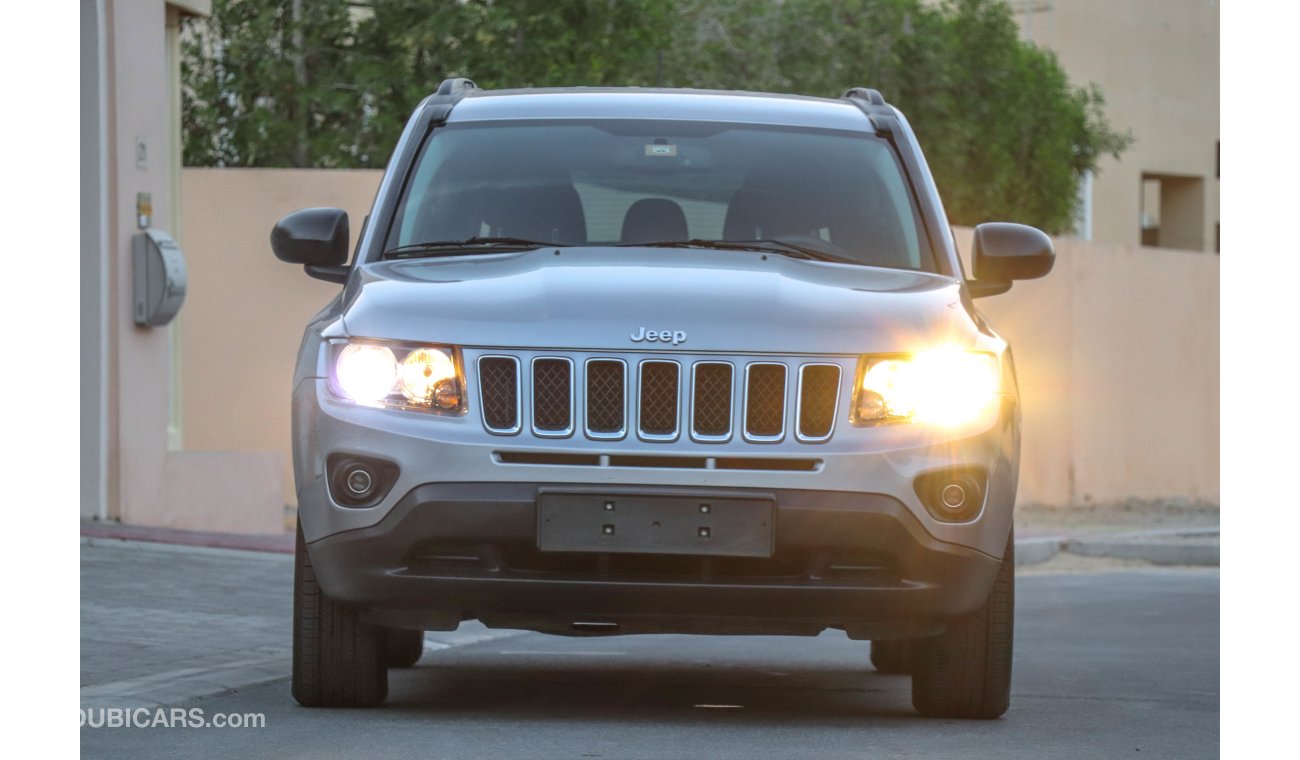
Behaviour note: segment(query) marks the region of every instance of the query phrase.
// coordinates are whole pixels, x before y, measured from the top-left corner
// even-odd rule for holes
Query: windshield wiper
[[[510,237],[476,236],[461,240],[427,241],[400,246],[384,252],[384,258],[402,258],[442,256],[483,249],[492,250],[509,250],[514,251],[553,246],[555,243]]]
[[[794,258],[863,265],[862,261],[779,239],[762,239],[741,241],[698,239],[675,241],[654,241],[643,243],[623,243],[620,247],[683,247],[746,251],[769,252]]]

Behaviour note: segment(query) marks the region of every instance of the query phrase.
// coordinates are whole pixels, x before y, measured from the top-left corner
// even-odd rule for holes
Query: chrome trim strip
[[[638,364],[636,395],[637,436],[640,440],[658,442],[669,442],[676,441],[680,435],[682,410],[683,412],[682,395],[683,391],[681,365],[679,361],[668,359],[653,358],[641,360]],[[645,433],[641,427],[641,390],[645,364],[658,363],[675,365],[677,381],[676,416],[673,432],[669,434],[657,434]]]
[[[724,443],[730,441],[733,436],[736,419],[736,376],[735,365],[728,361],[703,360],[692,363],[689,392],[689,426],[691,439],[697,442],[708,443]],[[723,435],[708,435],[699,433],[694,429],[695,415],[695,408],[697,399],[695,378],[697,368],[703,365],[718,365],[727,366],[730,370],[730,383],[728,401],[729,405],[728,414],[729,420],[728,431]]]
[[[626,437],[628,430],[628,422],[630,411],[630,380],[627,361],[616,357],[590,357],[585,360],[583,367],[583,407],[584,433],[591,440],[620,440]],[[588,394],[589,365],[594,362],[615,362],[622,365],[623,375],[623,424],[620,430],[614,433],[604,432],[595,432],[590,429],[590,421]]]
[[[478,391],[478,401],[484,428],[490,433],[496,435],[517,435],[522,429],[523,404],[521,367],[518,357],[500,354],[486,354],[478,357],[476,361],[476,367]],[[486,416],[486,409],[484,401],[486,397],[483,391],[483,375],[481,366],[484,359],[505,359],[511,361],[515,365],[516,387],[516,425],[512,428],[494,428],[489,425]]]
[[[534,436],[545,438],[566,438],[572,436],[574,431],[576,384],[574,374],[574,362],[570,357],[553,355],[541,355],[533,357],[530,363],[530,398],[533,412],[530,416],[530,427]],[[557,360],[565,362],[568,366],[569,382],[569,414],[566,428],[554,431],[540,430],[536,427],[535,413],[536,409],[536,398],[535,365],[540,360]]]
[[[746,365],[742,402],[744,412],[742,424],[742,430],[743,436],[746,441],[758,443],[773,443],[782,441],[785,437],[786,427],[786,412],[788,404],[791,368],[783,362],[753,362]],[[781,430],[779,434],[769,436],[751,435],[748,428],[749,412],[749,395],[750,373],[753,368],[760,366],[781,366],[784,370],[784,380],[782,392],[781,415]]]
[[[839,402],[842,395],[843,371],[840,364],[813,362],[802,364],[799,369],[799,380],[796,393],[795,426],[796,440],[803,443],[822,443],[828,441],[833,436],[839,412]],[[830,426],[824,436],[811,437],[803,435],[802,424],[802,394],[805,371],[811,367],[830,367],[836,369],[835,394],[835,401]]]

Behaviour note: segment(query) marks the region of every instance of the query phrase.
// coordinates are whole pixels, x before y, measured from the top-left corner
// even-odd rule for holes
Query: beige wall
[[[169,196],[167,158],[171,136],[167,117],[166,10],[163,2],[105,2],[108,80],[108,249],[108,394],[108,517],[134,520],[162,508],[167,449],[168,394],[166,385],[170,364],[167,330],[136,327],[131,320],[131,237],[136,233],[135,194],[150,192],[157,226],[167,229],[172,206]],[[146,144],[145,162],[136,162],[137,140]]]
[[[1215,251],[1215,226],[1219,219],[1219,182],[1216,176],[1219,133],[1219,12],[1217,0],[1009,0],[1026,39],[1055,52],[1074,84],[1097,83],[1106,97],[1106,114],[1115,129],[1131,130],[1136,142],[1118,159],[1103,157],[1092,187],[1092,241],[1130,245],[1140,244],[1141,179],[1143,174],[1167,176],[1171,181],[1166,188],[1166,213],[1175,215],[1159,221],[1176,232],[1162,236],[1161,245]],[[1186,201],[1195,203],[1200,229],[1177,233],[1179,217],[1187,217]],[[1147,209],[1160,218],[1160,208]]]
[[[83,204],[89,194],[96,228],[104,237],[82,254],[95,260],[83,267],[82,291],[93,290],[90,313],[83,312],[83,339],[95,343],[86,353],[105,365],[105,371],[83,383],[83,403],[96,403],[97,398],[84,398],[89,387],[102,403],[89,421],[100,429],[83,441],[83,454],[103,459],[89,474],[103,481],[85,492],[98,503],[81,505],[82,517],[175,528],[261,532],[283,530],[283,500],[280,493],[281,452],[213,451],[197,454],[181,450],[178,441],[169,438],[176,396],[176,335],[188,317],[189,303],[182,308],[180,320],[167,327],[141,327],[132,322],[132,239],[138,232],[136,202],[138,193],[148,193],[152,203],[151,226],[173,234],[188,254],[180,220],[179,187],[178,29],[182,14],[206,11],[208,0],[172,3],[161,0],[106,0],[82,4],[83,20],[89,15],[102,35],[104,55],[96,60],[96,134],[91,135],[103,180],[83,189]]]
[[[1187,251],[1099,244],[1058,238],[1056,268],[1046,279],[1018,283],[1008,294],[977,300],[978,307],[1013,347],[1024,406],[1024,423],[1020,502],[1060,505],[1171,499],[1217,503],[1219,498],[1219,258]],[[969,251],[970,230],[957,230],[960,247]]]
[[[1020,502],[1065,505],[1148,499],[1218,500],[1218,257],[1176,251],[1060,240],[1056,270],[1046,279],[1017,284],[1010,293],[978,301],[981,309],[1014,346],[1025,413]],[[339,287],[308,278],[300,269],[274,260],[267,239],[271,226],[284,213],[306,205],[338,206],[350,211],[354,238],[381,175],[375,171],[186,169],[183,174],[184,222],[191,283],[183,340],[184,438],[186,450],[223,449],[275,452],[280,457],[286,502],[293,499],[289,462],[289,387],[295,353],[305,322],[337,293]],[[969,248],[969,230],[958,230],[963,251]]]
[[[182,333],[182,435],[185,450],[236,450],[265,452],[278,457],[279,492],[284,503],[296,504],[291,470],[289,398],[295,357],[306,322],[339,292],[340,286],[309,278],[301,268],[275,260],[269,246],[270,229],[282,215],[306,206],[334,206],[349,210],[353,245],[383,173],[378,171],[185,169],[182,175],[183,216],[190,281]]]

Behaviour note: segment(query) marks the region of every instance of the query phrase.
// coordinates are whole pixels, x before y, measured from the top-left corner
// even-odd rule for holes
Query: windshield
[[[438,128],[424,144],[389,231],[384,250],[455,241],[509,239],[563,246],[607,246],[719,241],[779,241],[865,265],[935,272],[935,265],[905,180],[890,145],[870,134],[748,125],[622,119],[606,121],[469,122]]]

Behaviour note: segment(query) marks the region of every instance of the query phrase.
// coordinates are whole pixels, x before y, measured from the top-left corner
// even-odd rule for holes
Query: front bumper
[[[756,633],[815,634],[828,627],[842,627],[854,638],[915,637],[937,632],[947,618],[973,611],[985,601],[1000,561],[983,553],[938,541],[928,534],[901,503],[885,495],[792,490],[770,492],[730,489],[703,493],[772,497],[777,505],[773,555],[770,559],[558,553],[536,551],[538,485],[522,483],[439,483],[413,488],[376,526],[331,536],[308,545],[318,581],[329,596],[364,609],[375,622],[410,627],[451,630],[463,619],[477,618],[492,627],[521,628],[559,633],[613,632]]]
[[[487,436],[477,415],[432,418],[416,413],[360,407],[333,399],[320,379],[301,382],[294,395],[295,457],[301,525],[321,588],[332,597],[363,608],[377,623],[446,630],[471,617],[491,626],[572,633],[590,630],[813,634],[833,625],[858,638],[901,638],[934,634],[947,618],[977,609],[991,588],[1011,527],[1019,443],[1015,404],[1010,397],[987,417],[942,437],[914,427],[840,428],[832,441],[822,444],[662,444],[628,440],[611,444],[576,437],[559,441]],[[772,500],[775,520],[771,558],[649,557],[638,554],[543,552],[537,549],[538,494],[559,488],[626,494],[723,494]],[[918,474],[960,466],[979,466],[989,473],[984,506],[976,518],[960,524],[936,520],[923,506],[913,486]],[[381,458],[396,465],[400,473],[386,496],[371,508],[348,508],[333,501],[327,483],[326,460],[339,453]],[[808,471],[696,469],[611,466],[611,446],[621,454],[816,459],[817,467]],[[507,463],[505,452],[596,454],[600,466]]]

